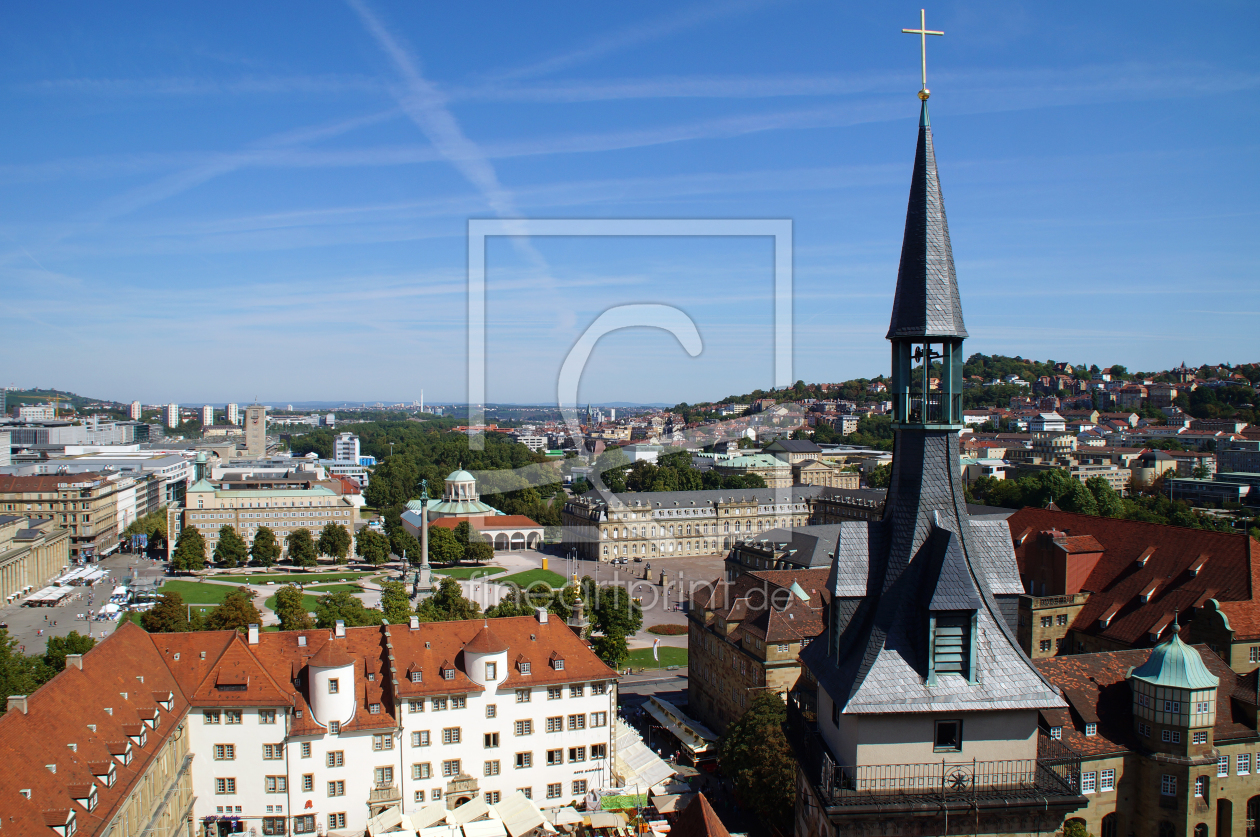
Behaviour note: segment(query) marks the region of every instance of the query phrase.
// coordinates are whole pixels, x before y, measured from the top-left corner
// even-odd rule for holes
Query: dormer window
[[[443,670],[443,679],[448,680],[453,680],[455,675],[455,670],[452,668],[448,668]]]
[[[938,675],[951,674],[971,679],[971,654],[974,614],[970,612],[935,612],[932,617],[931,658],[929,683],[933,683]]]
[[[564,663],[565,661],[561,658],[555,658],[551,661],[553,670],[560,671],[564,670]]]
[[[1061,740],[1062,736],[1062,727],[1057,726],[1051,727],[1049,732],[1051,738],[1057,740]]]
[[[519,664],[519,670],[521,674],[531,674],[531,663],[528,661],[521,661]]]
[[[1097,723],[1090,722],[1085,724],[1085,728],[1084,733],[1086,737],[1092,737],[1096,736],[1097,732]]]
[[[422,683],[422,670],[417,669],[410,672],[410,678],[411,682],[416,683]]]

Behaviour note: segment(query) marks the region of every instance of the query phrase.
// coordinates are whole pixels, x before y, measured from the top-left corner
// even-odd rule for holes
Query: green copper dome
[[[1132,671],[1131,676],[1152,685],[1190,690],[1216,688],[1220,680],[1207,669],[1198,651],[1183,642],[1174,630],[1169,640],[1154,648],[1146,662]]]
[[[465,470],[461,469],[451,473],[446,479],[445,482],[475,482],[475,477]]]

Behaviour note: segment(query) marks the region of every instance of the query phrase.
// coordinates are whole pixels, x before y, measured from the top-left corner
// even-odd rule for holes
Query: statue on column
[[[414,576],[412,597],[427,597],[433,593],[434,587],[428,552],[429,513],[428,508],[430,501],[428,490],[427,479],[422,479],[419,484],[421,488],[420,500],[421,528],[421,563]]]

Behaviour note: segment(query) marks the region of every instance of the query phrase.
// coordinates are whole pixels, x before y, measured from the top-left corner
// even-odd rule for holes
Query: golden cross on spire
[[[930,94],[926,82],[926,35],[944,36],[944,31],[934,31],[926,29],[925,18],[925,10],[921,10],[921,24],[919,29],[903,29],[902,32],[909,34],[919,34],[921,38],[922,66],[922,88],[918,94],[920,99],[926,101]]]

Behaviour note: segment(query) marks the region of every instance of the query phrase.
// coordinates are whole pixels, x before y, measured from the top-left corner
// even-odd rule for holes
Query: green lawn
[[[218,605],[234,587],[226,585],[175,580],[166,582],[164,586],[158,589],[158,594],[174,592],[179,593],[186,604],[197,604]]]
[[[356,585],[344,584],[340,585],[327,585],[315,587],[307,587],[306,590],[316,590],[316,594],[303,594],[303,603],[307,612],[314,612],[320,596],[332,593],[344,591],[354,593],[360,592],[360,588]],[[265,607],[273,611],[275,610],[276,596],[272,595],[265,600]]]
[[[210,578],[221,583],[228,582],[239,584],[265,584],[272,581],[277,584],[294,583],[309,583],[352,581],[373,573],[365,571],[352,571],[346,570],[339,572],[330,572],[308,573],[296,572],[289,574],[257,574],[234,576],[214,576]]]
[[[495,565],[485,565],[483,566],[453,567],[434,570],[434,574],[462,580],[499,574],[503,572],[503,568]]]
[[[498,584],[513,584],[522,589],[526,589],[536,582],[541,582],[554,589],[562,588],[566,582],[564,576],[549,570],[539,569],[533,569],[493,580]]]
[[[653,658],[652,648],[642,648],[631,651],[627,666],[635,668],[664,668],[671,665],[686,666],[688,658],[687,649],[667,646],[662,646],[658,649],[660,658],[659,662]]]

